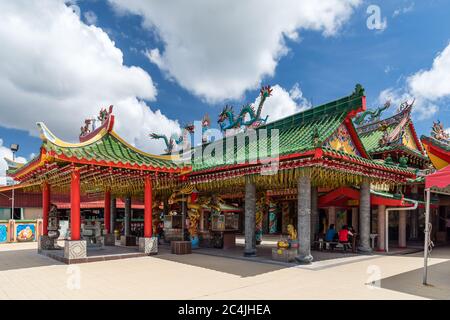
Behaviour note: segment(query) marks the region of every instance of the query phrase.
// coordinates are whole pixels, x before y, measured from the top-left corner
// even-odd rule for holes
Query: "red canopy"
[[[426,189],[434,187],[441,188],[445,188],[449,186],[450,186],[450,165],[436,172],[425,177],[425,187]]]

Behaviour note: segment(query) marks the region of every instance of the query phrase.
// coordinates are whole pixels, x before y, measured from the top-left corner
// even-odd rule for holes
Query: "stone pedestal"
[[[272,251],[272,259],[277,261],[288,262],[294,262],[297,254],[298,253],[297,249],[291,249],[277,248],[273,248]]]
[[[121,244],[123,246],[136,246],[136,237],[134,236],[121,236],[121,240],[120,238]]]
[[[38,252],[40,252],[42,250],[52,250],[57,249],[56,245],[55,244],[55,240],[47,235],[40,235],[38,239]]]
[[[105,246],[115,246],[115,235],[113,234],[107,234],[103,236],[103,242]]]
[[[87,245],[85,240],[67,240],[65,241],[64,250],[64,258],[71,260],[74,259],[83,259],[87,257]]]
[[[150,238],[139,238],[139,251],[149,255],[156,255],[158,252],[158,239],[157,237],[154,237]]]

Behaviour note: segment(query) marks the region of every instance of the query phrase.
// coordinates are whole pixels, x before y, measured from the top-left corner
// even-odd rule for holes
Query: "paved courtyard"
[[[319,261],[309,266],[292,266],[259,262],[198,253],[182,256],[176,256],[169,253],[167,249],[162,249],[159,255],[150,257],[143,257],[74,265],[69,266],[38,254],[34,243],[0,245],[0,299],[424,299],[429,298],[450,299],[450,248],[435,248],[430,264],[430,282],[433,286],[423,287],[421,283],[423,260],[420,253],[398,256],[343,256],[342,258]]]

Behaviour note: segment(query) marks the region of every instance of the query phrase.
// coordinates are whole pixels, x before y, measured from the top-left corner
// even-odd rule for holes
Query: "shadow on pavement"
[[[42,255],[38,254],[36,249],[27,249],[23,250],[16,250],[0,251],[0,271],[12,270],[30,268],[47,266],[56,265],[62,265],[63,263],[57,261],[49,258]]]
[[[206,255],[204,254],[198,254],[194,253],[186,255],[179,255],[171,254],[170,250],[163,248],[158,255],[154,256],[154,258],[162,259],[166,260],[203,268],[235,275],[243,277],[250,277],[287,268],[288,266],[255,262],[248,260]]]
[[[429,286],[425,286],[422,284],[423,270],[422,268],[414,270],[390,277],[381,280],[381,286],[382,288],[432,299],[446,300],[450,300],[450,261],[447,261],[433,265],[428,267],[428,280]]]

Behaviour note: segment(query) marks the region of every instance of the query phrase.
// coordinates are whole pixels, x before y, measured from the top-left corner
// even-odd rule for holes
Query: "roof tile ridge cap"
[[[95,143],[101,139],[108,134],[108,130],[102,130],[95,135],[95,136],[88,140],[84,142],[75,143],[71,143],[63,140],[54,135],[52,131],[42,122],[36,122],[40,132],[40,137],[44,144],[49,143],[60,148],[79,148],[87,146]]]

